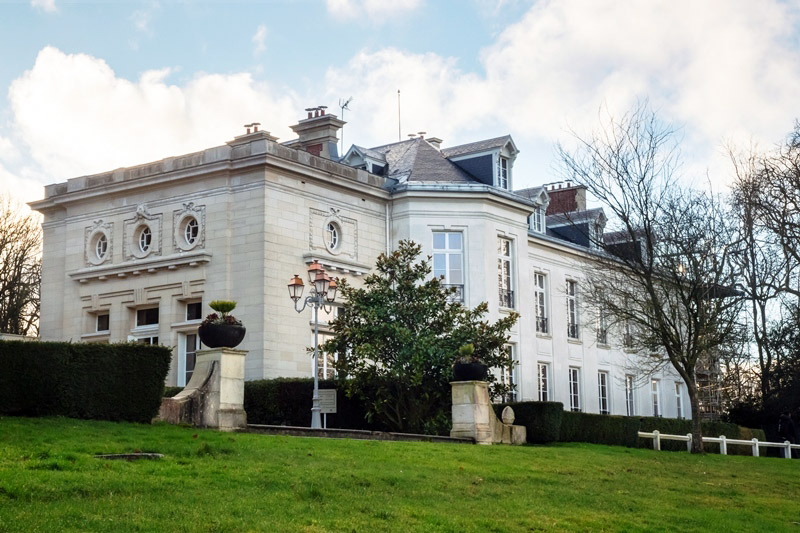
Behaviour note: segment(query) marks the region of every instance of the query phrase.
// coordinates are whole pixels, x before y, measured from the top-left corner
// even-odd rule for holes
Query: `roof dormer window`
[[[530,230],[536,233],[545,233],[546,228],[545,217],[545,209],[542,207],[537,207],[529,217],[529,224]]]
[[[503,189],[509,190],[510,176],[510,169],[508,157],[500,156],[498,164],[497,181],[497,186]]]

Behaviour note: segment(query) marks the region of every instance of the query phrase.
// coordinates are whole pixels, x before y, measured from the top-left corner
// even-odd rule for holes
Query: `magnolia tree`
[[[462,346],[473,344],[472,357],[480,359],[491,369],[510,369],[513,362],[504,348],[508,340],[508,332],[519,316],[515,312],[493,323],[483,319],[488,309],[486,302],[470,309],[451,299],[455,290],[445,288],[439,278],[432,278],[429,260],[420,259],[421,246],[410,241],[401,241],[396,251],[378,257],[375,273],[365,277],[363,289],[342,282],[340,288],[344,301],[344,312],[330,324],[335,336],[321,347],[325,353],[339,355],[336,367],[340,379],[349,396],[359,398],[366,407],[368,418],[394,431],[441,434],[448,432],[450,424],[452,367]],[[509,393],[509,384],[500,383],[491,371],[489,378],[491,394],[498,396]]]

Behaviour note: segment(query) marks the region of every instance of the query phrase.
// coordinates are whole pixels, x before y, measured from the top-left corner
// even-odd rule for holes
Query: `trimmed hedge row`
[[[311,414],[313,387],[313,378],[278,378],[276,379],[249,381],[245,382],[244,401],[244,408],[247,414],[248,423],[309,427],[311,422]],[[383,429],[366,421],[365,410],[356,400],[348,398],[342,389],[337,389],[337,414],[327,414],[327,427],[332,428],[376,430]],[[329,380],[320,380],[319,389],[329,389],[336,388],[336,382]]]
[[[120,344],[0,341],[0,413],[8,415],[33,416],[63,416],[75,418],[132,421],[149,423],[158,412],[172,355],[168,347],[137,344]]]
[[[648,417],[634,417],[592,414],[579,412],[564,411],[562,402],[517,402],[508,404],[494,405],[498,417],[505,406],[510,405],[514,411],[516,419],[515,424],[526,426],[528,443],[542,444],[552,442],[584,442],[631,447],[652,447],[652,439],[639,439],[638,431],[649,432],[657,430],[665,434],[684,435],[691,432],[691,420]],[[722,422],[702,422],[703,435],[717,437],[724,434],[727,438],[747,440],[754,438],[765,440],[764,432]],[[685,442],[661,440],[662,450],[686,450]],[[748,447],[732,445],[728,447],[728,453],[747,455],[751,453]],[[719,445],[706,443],[705,448],[708,452],[719,453]]]

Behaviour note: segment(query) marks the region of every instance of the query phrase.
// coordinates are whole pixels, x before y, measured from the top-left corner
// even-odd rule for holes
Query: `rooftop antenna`
[[[342,99],[339,99],[339,106],[341,110],[341,120],[344,121],[344,111],[349,109],[349,104],[353,98],[351,95],[347,100],[343,102]],[[344,142],[344,134],[343,136],[344,128],[344,124],[341,129],[342,136],[341,143],[341,147],[340,151],[343,156],[345,151],[343,150]]]
[[[398,102],[398,142],[402,141],[401,140],[401,130],[400,99],[400,91],[398,88],[397,92]]]

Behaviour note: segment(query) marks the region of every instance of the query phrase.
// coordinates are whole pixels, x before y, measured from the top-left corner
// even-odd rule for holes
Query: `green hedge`
[[[638,443],[639,420],[634,417],[593,414],[578,412],[563,411],[560,440],[564,442],[583,442],[631,447],[636,447]]]
[[[311,422],[311,414],[313,387],[313,378],[279,378],[245,382],[244,407],[247,413],[248,423],[309,427]],[[347,398],[343,390],[337,389],[337,414],[327,414],[327,428],[362,429],[373,430],[384,429],[366,421],[365,410],[357,401]],[[320,389],[336,388],[336,382],[322,379],[319,383]]]
[[[149,422],[158,412],[172,355],[170,348],[137,344],[116,344],[0,341],[0,414],[26,416],[63,416],[76,418]]]
[[[504,407],[509,406],[515,411],[515,424],[526,426],[527,443],[543,444],[559,441],[562,427],[563,406],[562,402],[514,402],[493,406],[499,419]]]

